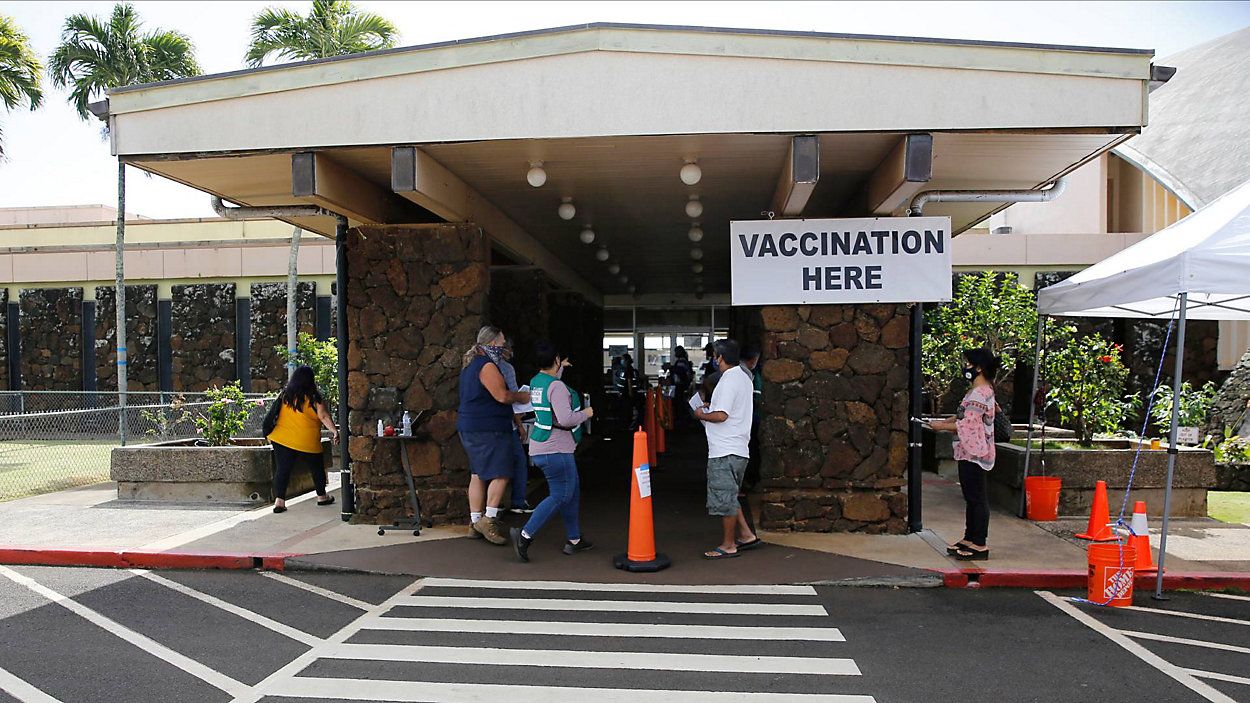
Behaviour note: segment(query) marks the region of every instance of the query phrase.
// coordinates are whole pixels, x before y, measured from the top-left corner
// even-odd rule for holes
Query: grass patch
[[[1209,516],[1222,522],[1231,523],[1250,524],[1250,492],[1230,492],[1210,491],[1208,495],[1208,512]]]
[[[0,442],[0,502],[101,482],[108,480],[111,449],[117,445],[116,440],[84,441],[44,441],[21,440]]]

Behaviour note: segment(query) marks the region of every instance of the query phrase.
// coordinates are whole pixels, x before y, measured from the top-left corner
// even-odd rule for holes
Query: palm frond
[[[0,99],[8,110],[15,109],[24,102],[33,110],[39,107],[43,100],[42,82],[43,68],[42,64],[30,45],[29,39],[20,29],[12,18],[0,14]]]
[[[394,24],[379,15],[359,11],[352,3],[345,0],[314,0],[310,14],[303,15],[279,8],[267,8],[253,18],[252,39],[245,57],[247,64],[253,67],[261,66],[267,59],[275,58],[281,61],[306,60],[359,53],[394,46],[398,38],[398,31]]]

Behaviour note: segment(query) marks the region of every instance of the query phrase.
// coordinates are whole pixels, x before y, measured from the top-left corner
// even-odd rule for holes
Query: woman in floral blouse
[[[989,558],[987,539],[989,520],[986,473],[993,468],[995,460],[994,417],[997,406],[992,382],[999,367],[999,360],[987,349],[968,349],[963,354],[963,378],[972,384],[960,403],[957,413],[953,418],[933,421],[929,424],[935,430],[955,432],[954,455],[959,467],[959,481],[966,504],[965,533],[963,539],[948,547],[948,552],[959,560],[985,560]]]

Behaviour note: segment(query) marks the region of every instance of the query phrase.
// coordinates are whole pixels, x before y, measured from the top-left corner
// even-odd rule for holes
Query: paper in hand
[[[705,404],[700,396],[696,393],[691,396],[689,403],[690,406],[693,411],[697,411],[702,410]]]

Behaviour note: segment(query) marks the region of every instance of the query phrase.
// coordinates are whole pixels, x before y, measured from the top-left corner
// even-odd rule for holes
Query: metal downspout
[[[921,216],[925,205],[930,202],[990,202],[1009,203],[1032,202],[1049,202],[1059,197],[1065,190],[1067,183],[1067,176],[1055,180],[1049,189],[1041,190],[936,190],[920,192],[913,197],[908,212],[908,216]]]

